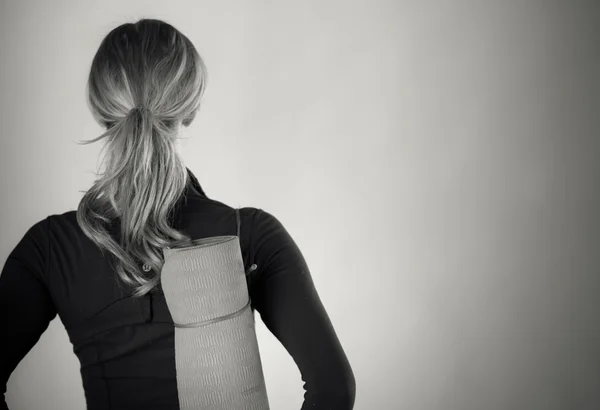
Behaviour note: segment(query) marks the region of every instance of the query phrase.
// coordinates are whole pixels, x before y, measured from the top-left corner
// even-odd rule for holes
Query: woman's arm
[[[44,219],[31,227],[9,255],[5,263],[0,276],[0,325],[2,330],[0,340],[0,386],[2,390],[2,396],[0,400],[0,410],[8,410],[4,395],[9,377],[18,364],[37,342],[57,313],[48,291],[42,279],[46,271],[48,250],[47,219]]]
[[[301,373],[305,391],[302,410],[350,410],[354,407],[355,393],[355,378],[348,360],[316,290],[306,262],[296,243],[277,218],[262,209],[255,210],[250,237],[251,246],[254,250],[254,263],[258,264],[257,276],[252,279],[252,302],[266,326],[281,343],[293,358]]]

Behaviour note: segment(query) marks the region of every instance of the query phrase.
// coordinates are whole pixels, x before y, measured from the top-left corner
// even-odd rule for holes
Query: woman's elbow
[[[340,410],[352,410],[354,406],[356,393],[356,383],[354,375],[352,371],[348,371],[339,381],[332,386],[329,392],[332,404],[331,409]]]
[[[351,371],[349,377],[347,378],[346,387],[344,394],[346,408],[349,410],[353,409],[355,401],[356,391],[356,383],[354,375]]]

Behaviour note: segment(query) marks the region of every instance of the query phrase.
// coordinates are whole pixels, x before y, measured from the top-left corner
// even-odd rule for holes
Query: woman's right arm
[[[57,313],[48,290],[43,280],[47,264],[49,251],[48,226],[48,219],[46,218],[31,227],[12,251],[5,262],[0,277],[0,325],[2,330],[0,340],[0,385],[2,389],[2,395],[0,399],[0,410],[8,410],[5,396],[7,383],[10,376],[19,363],[37,342]]]
[[[253,260],[258,266],[256,280],[253,284],[253,303],[266,326],[283,345],[298,366],[304,385],[304,399],[301,410],[352,410],[355,402],[356,386],[354,374],[348,359],[314,284],[310,270],[302,253],[291,235],[279,220],[267,211],[259,209],[253,212],[253,228],[250,233],[252,246],[255,250]]]

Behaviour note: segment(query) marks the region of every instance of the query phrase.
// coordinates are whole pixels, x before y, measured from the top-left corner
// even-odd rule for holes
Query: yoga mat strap
[[[197,323],[182,324],[174,323],[175,327],[182,328],[187,328],[200,327],[208,325],[233,318],[239,315],[246,309],[250,307],[250,298],[246,304],[246,305],[237,311],[227,315],[218,318],[212,319]]]

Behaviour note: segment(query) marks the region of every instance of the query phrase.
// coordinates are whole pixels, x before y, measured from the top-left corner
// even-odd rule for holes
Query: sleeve
[[[291,356],[299,368],[304,385],[304,401],[301,410],[352,410],[355,399],[355,378],[348,360],[315,287],[305,259],[291,236],[277,218],[262,209],[258,209],[253,222],[252,237],[252,245],[255,250],[254,260],[258,266],[256,282],[253,288],[254,304],[267,328],[282,344]]]
[[[0,277],[0,323],[2,330],[0,353],[0,384],[2,388],[2,396],[0,402],[0,410],[8,410],[5,397],[7,383],[11,374],[19,363],[37,342],[57,313],[48,290],[43,281],[48,259],[48,218],[32,225],[6,259]]]

